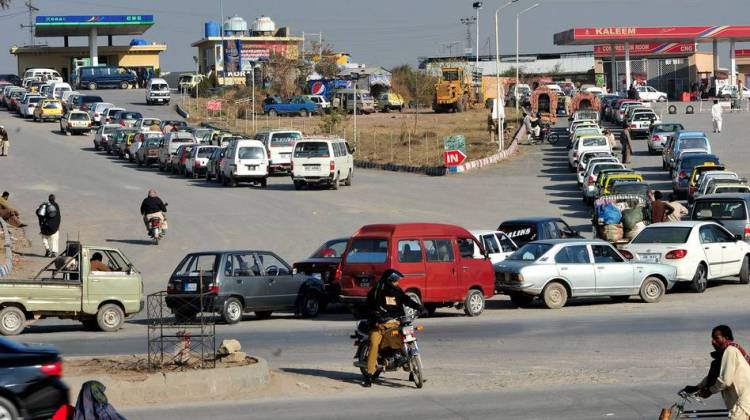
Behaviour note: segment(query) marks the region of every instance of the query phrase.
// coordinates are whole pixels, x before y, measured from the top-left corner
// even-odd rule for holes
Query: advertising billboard
[[[696,45],[692,42],[684,43],[639,43],[629,44],[630,55],[637,56],[666,55],[693,54],[696,50]],[[611,57],[612,45],[608,44],[594,46],[594,54],[596,58],[605,57]],[[624,44],[615,45],[615,55],[618,57],[624,57]]]

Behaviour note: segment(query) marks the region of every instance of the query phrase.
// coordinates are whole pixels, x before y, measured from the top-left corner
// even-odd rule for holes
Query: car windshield
[[[194,142],[194,138],[192,137],[178,136],[174,136],[171,141],[174,143],[190,143]]]
[[[616,182],[610,190],[611,194],[631,194],[646,195],[650,189],[648,184],[632,180],[633,181],[621,182]]]
[[[46,102],[43,104],[43,108],[46,109],[58,109],[62,108],[62,105],[58,102],[53,101],[51,102]]]
[[[747,193],[750,189],[750,187],[746,186],[738,186],[734,187],[718,187],[712,192],[715,193]]]
[[[655,243],[674,244],[682,244],[686,242],[690,234],[692,227],[647,227],[640,232],[632,241],[633,244]]]
[[[708,143],[707,139],[703,138],[682,138],[679,144],[679,148],[684,150],[693,148],[702,149],[708,149]]]
[[[684,128],[681,124],[660,124],[654,126],[654,130],[652,130],[656,133],[671,132],[673,132],[685,129]]]
[[[507,260],[518,261],[534,261],[538,260],[541,256],[548,252],[553,246],[553,245],[542,243],[528,243],[506,258]]]
[[[582,146],[584,147],[603,146],[607,146],[608,144],[607,139],[604,137],[591,137],[589,138],[584,138],[580,141],[582,141]]]
[[[343,254],[345,250],[348,243],[348,239],[337,240],[329,241],[324,244],[317,250],[313,254],[310,258],[340,258]]]
[[[167,90],[169,89],[167,84],[159,83],[161,84],[152,84],[151,86],[151,90],[156,91],[162,91]]]
[[[302,135],[297,132],[283,132],[279,133],[273,133],[271,139],[270,147],[287,147],[292,145],[296,141],[302,139]]]
[[[692,220],[746,220],[747,214],[744,200],[722,200],[718,201],[706,200],[699,200],[694,203],[693,214]]]
[[[259,147],[240,147],[238,153],[238,159],[264,159],[264,152],[263,148]]]
[[[78,120],[76,121],[84,120],[88,120],[89,118],[87,113],[71,113],[69,117],[69,120]]]
[[[327,142],[301,142],[296,145],[294,152],[294,157],[322,158],[326,158],[329,157],[329,150]]]
[[[200,158],[208,158],[214,152],[215,148],[216,147],[203,147],[198,150],[197,155]]]
[[[657,118],[655,114],[653,113],[636,113],[633,118],[634,121],[646,121]]]

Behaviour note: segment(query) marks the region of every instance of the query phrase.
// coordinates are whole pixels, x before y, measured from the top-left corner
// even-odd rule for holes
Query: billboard
[[[262,41],[264,42],[249,41],[238,39],[227,39],[223,41],[223,67],[224,75],[230,77],[244,77],[246,73],[251,71],[255,63],[268,60],[274,54],[286,55],[288,46],[286,43],[272,42]]]
[[[637,43],[629,45],[630,54],[636,56],[664,55],[687,54],[693,54],[696,50],[696,45],[692,42],[684,43]],[[612,48],[612,44],[594,45],[594,54],[596,58],[611,57]],[[615,55],[618,57],[624,57],[624,44],[615,45]]]
[[[36,25],[123,25],[146,24],[154,24],[154,19],[153,15],[81,15],[79,16],[37,16],[35,20]]]
[[[664,42],[668,41],[675,42],[709,41],[715,39],[734,39],[738,41],[750,41],[750,26],[742,26],[725,25],[721,26],[682,26],[660,27],[592,27],[574,28],[554,35],[554,44],[559,45],[585,45],[600,42],[618,41],[623,42]]]
[[[272,54],[287,55],[288,44],[284,43],[263,41],[265,42],[243,42],[241,46],[241,56],[243,62],[254,62],[268,60]]]

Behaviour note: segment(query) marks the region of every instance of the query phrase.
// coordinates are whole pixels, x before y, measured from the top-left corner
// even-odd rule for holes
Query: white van
[[[38,91],[41,96],[51,98],[52,96],[52,85],[49,83],[45,83],[41,85],[40,84]]]
[[[273,130],[271,131],[263,131],[256,133],[255,140],[261,141],[266,147],[269,159],[269,172],[290,172],[291,168],[291,162],[293,149],[296,142],[304,137],[300,131],[292,130]]]
[[[146,87],[145,97],[147,104],[152,105],[150,104],[158,103],[169,104],[171,97],[170,89],[166,80],[159,78],[153,78],[148,81]]]
[[[60,82],[55,82],[51,84],[51,98],[62,99],[63,92],[72,91],[71,87],[68,83]]]
[[[159,171],[172,171],[171,164],[172,157],[176,152],[179,146],[186,144],[194,144],[198,143],[193,134],[187,131],[168,132],[160,143],[159,148]]]
[[[338,189],[340,182],[347,186],[351,185],[353,176],[354,160],[352,155],[354,151],[343,138],[312,137],[298,141],[295,145],[292,160],[292,178],[295,188],[299,190],[304,186],[312,184],[327,185],[334,189]]]
[[[238,182],[246,181],[255,183],[264,189],[267,185],[268,169],[268,158],[266,149],[263,143],[257,140],[241,139],[236,139],[229,140],[220,169],[224,185],[236,186]]]
[[[31,78],[38,78],[42,81],[49,82],[58,82],[60,83],[65,82],[58,72],[52,69],[44,68],[34,68],[26,70],[23,77],[24,79]]]

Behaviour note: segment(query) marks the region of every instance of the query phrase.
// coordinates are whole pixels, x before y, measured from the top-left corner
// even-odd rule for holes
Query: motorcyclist
[[[140,209],[143,219],[145,225],[148,231],[148,220],[152,218],[158,218],[161,222],[162,234],[165,234],[167,229],[167,222],[163,213],[167,212],[166,206],[162,200],[158,197],[157,193],[154,189],[150,189],[146,198],[142,202]]]
[[[370,331],[369,340],[370,344],[367,363],[367,373],[362,384],[365,387],[372,387],[372,378],[376,371],[379,349],[384,337],[387,341],[391,336],[385,332],[399,327],[398,318],[405,316],[404,306],[407,306],[419,312],[423,309],[421,305],[406,294],[399,286],[399,280],[404,276],[396,270],[388,269],[383,274],[380,280],[369,292],[367,296],[366,305],[369,317]]]

